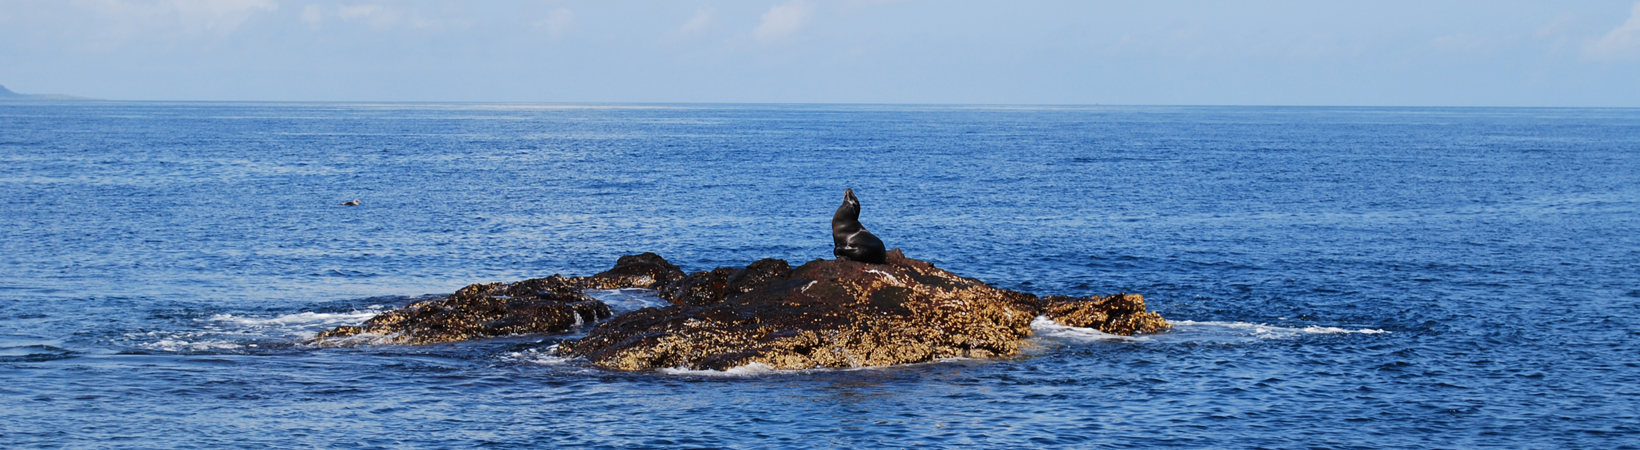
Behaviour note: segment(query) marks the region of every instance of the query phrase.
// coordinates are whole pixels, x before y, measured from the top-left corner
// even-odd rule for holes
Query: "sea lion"
[[[886,264],[886,248],[882,240],[867,231],[859,221],[860,205],[851,188],[845,190],[843,204],[835,211],[832,223],[832,229],[834,240],[834,255],[839,258],[868,263],[879,264]]]

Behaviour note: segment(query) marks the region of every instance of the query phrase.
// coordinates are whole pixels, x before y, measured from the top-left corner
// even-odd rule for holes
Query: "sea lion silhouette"
[[[832,222],[832,231],[834,239],[834,255],[839,258],[868,263],[886,264],[886,249],[883,241],[867,231],[859,221],[860,205],[851,188],[845,190],[843,202],[835,212]]]

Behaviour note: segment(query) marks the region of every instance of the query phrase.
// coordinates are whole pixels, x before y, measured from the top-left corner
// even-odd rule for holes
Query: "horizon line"
[[[1470,108],[1523,109],[1636,109],[1640,106],[1556,106],[1496,105],[1380,105],[1346,104],[1329,105],[1319,104],[1169,104],[1041,103],[903,103],[881,102],[704,102],[656,101],[652,102],[630,101],[538,101],[448,100],[178,100],[90,98],[63,94],[20,94],[31,98],[0,98],[0,104],[15,103],[89,103],[112,102],[149,103],[273,103],[295,104],[310,103],[353,104],[478,104],[611,106],[616,105],[647,106],[679,105],[766,106],[877,106],[920,107],[1030,108],[1061,107],[1230,107],[1312,108]]]

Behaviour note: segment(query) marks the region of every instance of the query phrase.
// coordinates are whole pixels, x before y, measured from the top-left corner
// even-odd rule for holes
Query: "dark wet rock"
[[[729,278],[725,294],[736,296],[750,292],[754,289],[765,284],[774,279],[788,276],[792,270],[787,261],[769,258],[756,261],[749,265],[745,269],[737,271],[735,275]]]
[[[724,299],[729,278],[737,273],[738,269],[727,267],[722,267],[709,271],[696,272],[666,286],[659,291],[659,295],[673,304],[699,306],[714,304],[720,302]]]
[[[932,264],[907,258],[897,250],[888,253],[886,265],[843,260],[816,260],[785,272],[775,260],[746,269],[737,288],[744,293],[725,294],[722,300],[699,305],[686,302],[662,308],[645,308],[616,318],[593,329],[584,339],[560,346],[561,354],[586,357],[593,365],[614,370],[643,370],[678,367],[719,370],[756,363],[779,369],[876,366],[923,362],[952,357],[990,357],[1016,354],[1040,307],[1034,295],[1000,289],[936,268]],[[690,286],[700,286],[723,275],[714,271]],[[726,276],[722,292],[730,292],[730,282],[741,273]]]
[[[588,277],[575,277],[570,279],[583,289],[609,289],[634,288],[659,289],[684,278],[685,274],[679,267],[670,263],[660,256],[650,251],[637,255],[628,255],[620,257],[614,267],[607,271]]]
[[[348,337],[371,334],[370,343],[397,344],[426,344],[457,341],[479,338],[538,333],[562,333],[577,325],[589,323],[610,317],[612,313],[607,305],[582,293],[582,287],[572,279],[555,275],[551,277],[526,280],[508,284],[494,283],[469,285],[442,299],[419,302],[375,316],[359,326],[343,326],[317,334],[312,342],[322,345],[349,342]]]
[[[716,304],[728,297],[744,294],[774,278],[785,276],[790,273],[791,269],[786,261],[777,259],[765,259],[754,262],[743,269],[721,267],[710,271],[696,272],[670,284],[659,290],[659,296],[676,305],[701,306]]]
[[[1103,332],[1120,335],[1131,335],[1137,333],[1155,333],[1172,327],[1160,314],[1147,311],[1143,296],[1127,293],[1104,296],[1075,297],[1061,296],[1050,296],[1042,298],[1043,314],[1055,322],[1063,325],[1098,329]]]

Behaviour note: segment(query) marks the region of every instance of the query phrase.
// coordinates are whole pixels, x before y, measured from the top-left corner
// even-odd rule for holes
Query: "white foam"
[[[583,292],[587,295],[607,304],[615,311],[629,311],[649,307],[662,307],[670,304],[658,296],[658,291],[652,289],[630,288],[620,289],[588,289]]]
[[[510,352],[502,358],[528,363],[543,365],[550,365],[555,366],[568,364],[580,358],[572,357],[559,356],[557,351],[558,345],[552,345],[540,350],[534,349],[530,349],[518,352]]]
[[[203,340],[189,341],[178,339],[167,338],[156,342],[139,344],[138,346],[152,350],[164,351],[169,352],[190,351],[229,350],[242,348],[242,345],[222,340]]]
[[[256,341],[264,339],[309,340],[319,331],[339,325],[358,325],[382,312],[386,307],[374,305],[367,309],[340,313],[303,312],[273,316],[242,315],[226,313],[193,320],[199,323],[199,329],[184,331],[153,331],[126,333],[112,341],[133,347],[166,352],[203,352],[257,348]],[[387,343],[393,336],[362,334],[343,338],[327,339],[325,346],[343,346],[367,343]]]
[[[232,323],[245,326],[288,326],[321,325],[329,326],[338,325],[357,325],[381,313],[372,309],[371,311],[356,311],[345,313],[321,313],[307,312],[288,314],[270,318],[257,318],[224,314],[214,315],[208,319],[214,321]]]
[[[1335,327],[1327,327],[1311,325],[1301,328],[1283,327],[1261,324],[1238,322],[1198,322],[1186,320],[1172,322],[1177,332],[1186,332],[1195,331],[1211,333],[1225,333],[1269,339],[1289,338],[1307,334],[1344,334],[1348,333],[1365,334],[1386,334],[1390,332],[1380,329],[1369,329],[1365,328],[1353,330]]]
[[[396,340],[402,333],[383,334],[371,333],[361,333],[357,335],[333,337],[327,337],[321,342],[312,344],[321,347],[348,347],[364,345],[390,345],[397,344]],[[304,341],[312,338],[317,333],[301,333],[293,335]]]
[[[1039,337],[1045,338],[1078,341],[1128,341],[1145,339],[1141,337],[1124,336],[1107,333],[1091,328],[1068,326],[1057,323],[1045,316],[1037,316],[1030,324],[1033,334]]]
[[[1312,326],[1298,327],[1284,327],[1242,322],[1200,322],[1185,320],[1171,321],[1173,328],[1166,332],[1136,336],[1122,336],[1106,333],[1090,328],[1075,327],[1059,324],[1043,316],[1039,316],[1030,323],[1037,343],[1064,341],[1094,342],[1099,341],[1142,341],[1168,343],[1189,342],[1232,343],[1276,339],[1291,339],[1309,335],[1340,334],[1385,334],[1390,332],[1379,329],[1348,329],[1337,327]]]
[[[1377,334],[1389,333],[1388,331],[1380,329],[1367,329],[1349,330],[1340,328],[1330,327],[1310,326],[1299,330],[1306,333],[1319,334],[1344,333]]]
[[[722,371],[712,370],[698,370],[681,367],[660,369],[659,372],[670,375],[712,376],[719,377],[741,377],[756,376],[779,373],[801,373],[807,370],[781,370],[760,362],[755,362],[742,366],[733,367]]]
[[[134,347],[157,351],[173,352],[196,351],[231,350],[244,348],[241,340],[230,337],[233,333],[223,333],[206,331],[188,332],[150,331],[143,333],[126,333],[119,339],[113,341]]]
[[[339,313],[318,313],[308,312],[289,314],[272,317],[250,317],[231,314],[216,314],[207,319],[224,325],[220,327],[206,326],[202,328],[224,335],[234,335],[250,338],[278,338],[284,340],[309,341],[321,332],[341,325],[358,326],[389,308],[373,304],[368,310]],[[322,347],[346,347],[362,345],[390,345],[400,343],[395,341],[401,334],[360,333],[355,335],[326,337],[321,343],[308,343]]]

